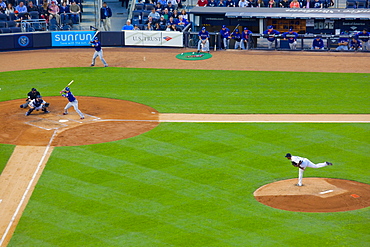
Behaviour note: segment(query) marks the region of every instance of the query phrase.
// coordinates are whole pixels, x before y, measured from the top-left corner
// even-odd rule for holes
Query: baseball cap
[[[293,156],[289,153],[288,153],[284,156],[286,157],[290,157]]]
[[[239,32],[238,28],[237,30],[236,28],[235,32]]]
[[[291,27],[289,30],[290,32],[294,30],[292,29]]]
[[[321,35],[317,35],[316,38],[321,38],[322,36]]]
[[[16,9],[14,12],[15,13],[19,13]]]
[[[223,25],[222,28],[226,28],[226,25]]]
[[[206,28],[204,27],[202,27],[202,30],[206,30]]]
[[[271,25],[267,27],[269,28],[267,29],[273,29],[273,26]]]
[[[98,40],[98,37],[94,37],[94,40]]]
[[[31,91],[37,91],[36,88],[32,88]]]
[[[246,27],[244,27],[244,30],[248,30],[248,28]]]

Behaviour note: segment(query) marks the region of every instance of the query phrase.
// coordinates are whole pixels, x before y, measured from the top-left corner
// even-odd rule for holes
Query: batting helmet
[[[94,37],[94,40],[98,40],[98,37]]]
[[[70,91],[70,88],[68,87],[65,88],[66,91]]]

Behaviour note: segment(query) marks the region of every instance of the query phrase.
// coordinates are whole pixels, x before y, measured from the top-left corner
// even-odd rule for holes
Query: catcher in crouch
[[[47,108],[49,105],[49,103],[45,102],[39,94],[36,98],[30,101],[29,106],[30,109],[27,111],[25,115],[28,116],[35,110],[37,111],[41,110],[45,113],[49,113],[49,110],[48,112]]]
[[[304,158],[297,156],[293,156],[289,153],[288,153],[284,156],[288,159],[291,160],[293,166],[299,168],[299,173],[298,182],[297,186],[303,186],[302,182],[303,176],[304,171],[306,167],[317,168],[319,168],[324,167],[329,165],[333,165],[332,163],[328,162],[321,163],[315,164],[306,158]]]
[[[202,52],[209,52],[209,34],[205,27],[202,27],[202,29],[198,34],[199,38],[198,47],[198,51],[196,52],[200,52],[202,46]]]

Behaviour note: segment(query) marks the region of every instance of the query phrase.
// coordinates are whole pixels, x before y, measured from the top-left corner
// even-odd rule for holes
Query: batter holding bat
[[[68,86],[63,90],[59,92],[63,95],[62,96],[67,98],[69,102],[67,104],[64,109],[64,111],[63,115],[67,115],[68,113],[68,109],[73,106],[76,112],[79,114],[80,118],[80,119],[84,119],[84,115],[83,114],[78,108],[78,101],[75,97],[70,90],[70,89]]]
[[[100,60],[103,62],[104,66],[104,67],[108,67],[108,65],[104,59],[103,56],[103,51],[101,45],[97,36],[96,36],[92,39],[94,40],[89,42],[92,43],[92,47],[96,48],[95,49],[95,51],[93,55],[92,62],[90,66],[95,66],[95,60],[99,55]]]
[[[316,168],[321,168],[329,165],[333,165],[332,163],[328,162],[321,163],[315,164],[306,158],[304,158],[297,156],[293,156],[289,153],[288,153],[284,156],[288,159],[291,160],[293,166],[299,168],[299,173],[298,182],[297,186],[303,186],[302,181],[304,172],[307,167]]]

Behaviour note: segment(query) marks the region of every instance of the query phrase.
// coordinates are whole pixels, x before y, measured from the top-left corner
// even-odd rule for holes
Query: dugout
[[[370,9],[336,9],[332,8],[316,9],[308,9],[302,8],[298,9],[282,8],[242,8],[238,7],[234,8],[222,7],[194,7],[189,11],[190,19],[193,23],[192,30],[198,32],[203,25],[211,32],[219,32],[222,25],[226,25],[231,31],[239,24],[240,26],[239,30],[242,31],[242,27],[246,26],[254,33],[262,34],[265,29],[271,24],[275,29],[281,32],[285,32],[292,28],[299,34],[316,34],[337,35],[346,30],[350,33],[360,31],[364,28],[370,28]],[[254,37],[256,44],[257,42],[256,37]]]

